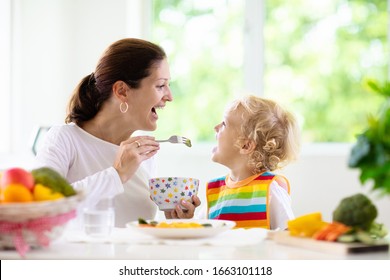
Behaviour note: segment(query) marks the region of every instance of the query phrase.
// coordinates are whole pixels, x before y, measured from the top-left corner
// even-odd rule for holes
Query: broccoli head
[[[377,209],[375,205],[371,201],[368,197],[362,194],[357,194],[352,196],[344,198],[340,202],[338,206],[333,213],[333,220],[355,228],[357,229],[368,230],[376,218],[377,216]]]

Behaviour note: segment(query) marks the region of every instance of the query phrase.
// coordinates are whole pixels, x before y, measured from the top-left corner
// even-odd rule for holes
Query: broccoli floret
[[[371,201],[368,197],[362,194],[358,194],[342,199],[340,203],[333,213],[333,220],[355,228],[356,229],[368,230],[376,218],[378,213],[375,205]]]

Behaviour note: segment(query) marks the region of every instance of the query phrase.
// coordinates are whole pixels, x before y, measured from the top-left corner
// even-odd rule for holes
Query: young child
[[[236,222],[238,228],[246,228],[259,227],[269,229],[287,229],[287,221],[294,217],[291,207],[290,188],[288,180],[284,177],[272,172],[297,158],[299,148],[299,130],[295,119],[292,114],[286,111],[274,101],[254,96],[247,96],[233,102],[228,108],[222,122],[215,126],[217,145],[212,152],[212,160],[229,168],[229,174],[208,182],[206,191],[207,201],[207,214],[209,219],[231,220]]]

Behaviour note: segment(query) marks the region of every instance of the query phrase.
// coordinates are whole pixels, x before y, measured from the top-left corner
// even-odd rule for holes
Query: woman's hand
[[[139,136],[135,137],[131,137],[121,143],[113,166],[117,171],[121,179],[122,183],[127,182],[134,174],[139,167],[142,162],[150,158],[156,154],[160,147],[158,142],[156,142],[154,137],[148,136]]]
[[[195,195],[192,196],[193,203],[190,203],[184,200],[181,200],[179,205],[176,205],[175,209],[174,209],[170,211],[165,211],[164,213],[166,218],[169,219],[186,219],[193,218],[194,216],[195,208],[199,206],[201,203],[200,199]],[[181,209],[180,205],[182,206],[186,209]]]

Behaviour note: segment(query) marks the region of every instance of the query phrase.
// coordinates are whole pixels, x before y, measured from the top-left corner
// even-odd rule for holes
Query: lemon
[[[59,199],[64,197],[64,195],[58,192],[56,192],[49,188],[41,184],[36,184],[34,188],[33,195],[34,200],[37,201],[41,201],[54,200]]]

